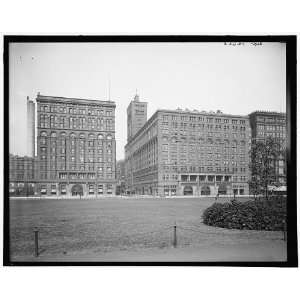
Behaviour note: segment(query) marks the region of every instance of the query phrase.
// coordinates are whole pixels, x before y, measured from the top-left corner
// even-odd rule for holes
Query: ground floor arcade
[[[10,183],[10,195],[13,196],[68,196],[66,197],[75,196],[82,196],[84,197],[89,196],[116,195],[116,182],[31,182],[29,183],[23,182],[21,183]]]

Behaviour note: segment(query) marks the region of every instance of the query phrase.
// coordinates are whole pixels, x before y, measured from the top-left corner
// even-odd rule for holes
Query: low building
[[[222,112],[204,112],[178,109],[176,110],[158,110],[152,116],[125,145],[125,170],[126,190],[127,194],[142,194],[171,196],[176,195],[202,195],[233,194],[242,195],[249,194],[249,153],[251,142],[251,136],[249,116],[223,114]]]
[[[9,192],[10,196],[30,196],[35,194],[36,182],[34,174],[35,174],[35,159],[32,157],[14,155],[10,154],[9,157]]]

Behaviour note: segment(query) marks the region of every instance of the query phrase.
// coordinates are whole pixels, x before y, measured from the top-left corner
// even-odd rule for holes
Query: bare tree
[[[251,148],[250,153],[250,164],[251,178],[249,182],[249,186],[255,196],[262,193],[264,194],[267,201],[269,196],[269,186],[273,185],[277,186],[278,185],[276,173],[276,164],[279,157],[283,155],[283,151],[279,143],[275,141],[275,139],[271,137],[267,137],[265,141],[254,141]]]

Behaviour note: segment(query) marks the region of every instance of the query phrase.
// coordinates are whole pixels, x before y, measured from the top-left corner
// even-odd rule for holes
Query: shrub
[[[284,223],[286,219],[286,199],[282,197],[278,197],[271,200],[258,200],[243,202],[244,203],[236,201],[231,203],[215,203],[204,211],[203,216],[203,222],[207,225],[225,228],[234,229],[264,230],[275,231],[282,231],[284,228]]]

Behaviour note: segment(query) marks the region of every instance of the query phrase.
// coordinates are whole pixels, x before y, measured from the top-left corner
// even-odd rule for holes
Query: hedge
[[[284,223],[286,219],[286,198],[278,197],[271,200],[258,200],[243,202],[233,201],[230,203],[215,203],[204,211],[203,216],[203,222],[207,225],[231,229],[265,230],[270,231],[280,231],[284,230]]]

